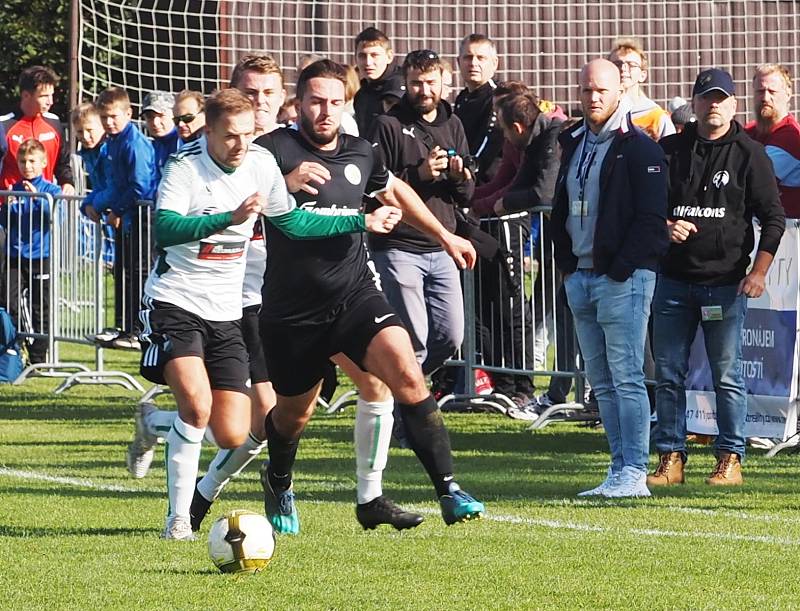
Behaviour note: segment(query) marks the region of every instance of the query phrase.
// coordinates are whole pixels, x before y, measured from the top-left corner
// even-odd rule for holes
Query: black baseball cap
[[[711,91],[718,90],[729,96],[735,95],[735,86],[732,77],[727,71],[717,68],[712,68],[703,71],[698,74],[692,93],[693,96],[701,96]]]

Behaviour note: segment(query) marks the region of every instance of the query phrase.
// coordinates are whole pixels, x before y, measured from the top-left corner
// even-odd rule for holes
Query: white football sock
[[[354,431],[354,437],[356,454],[357,490],[357,502],[361,504],[366,503],[382,495],[382,473],[386,465],[392,431],[394,402],[393,398],[380,402],[368,402],[359,398],[356,407],[356,417]]]
[[[166,438],[174,422],[178,416],[177,411],[157,410],[151,412],[145,419],[145,424],[151,433],[159,437]]]
[[[169,504],[169,517],[182,516],[189,520],[190,508],[198,472],[199,461],[205,428],[197,428],[183,422],[180,417],[176,417],[166,438],[165,455]]]
[[[257,439],[250,433],[244,443],[235,449],[221,449],[212,461],[206,474],[197,485],[198,490],[205,499],[213,501],[218,497],[224,487],[231,479],[235,477],[251,462],[258,456],[266,445],[266,441],[261,441]]]

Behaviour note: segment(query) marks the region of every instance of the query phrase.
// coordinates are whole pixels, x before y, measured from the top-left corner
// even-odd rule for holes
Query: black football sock
[[[273,411],[269,412],[265,420],[265,426],[267,437],[267,444],[269,456],[269,467],[267,472],[271,486],[275,492],[281,492],[289,488],[292,482],[292,468],[294,464],[299,444],[299,438],[294,439],[283,436],[276,429],[272,417]]]
[[[404,425],[407,438],[411,447],[427,472],[439,496],[449,493],[449,487],[453,480],[453,463],[449,435],[442,418],[441,413],[432,394],[421,402],[414,404],[396,403]]]

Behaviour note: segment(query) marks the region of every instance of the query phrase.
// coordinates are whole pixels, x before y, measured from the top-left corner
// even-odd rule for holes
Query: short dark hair
[[[230,88],[214,92],[205,102],[206,125],[213,126],[222,116],[235,115],[247,112],[253,113],[253,105],[249,98],[236,88]]]
[[[248,71],[252,71],[261,74],[278,74],[282,86],[284,82],[283,74],[278,63],[270,54],[258,54],[254,53],[245,55],[239,60],[233,70],[230,81],[230,87],[237,87],[244,73]]]
[[[539,101],[538,97],[531,93],[522,93],[520,94],[512,94],[502,99],[499,106],[499,112],[502,123],[508,127],[515,123],[521,123],[526,129],[533,125],[540,113]]]
[[[443,71],[443,63],[439,56],[436,52],[426,49],[411,51],[406,57],[402,66],[402,71],[405,78],[409,70],[418,70],[423,73],[434,71],[434,70]]]
[[[470,44],[481,44],[485,43],[489,45],[494,53],[496,54],[496,43],[486,35],[481,33],[473,33],[466,36],[461,40],[459,48],[459,56],[463,52],[465,47]]]
[[[524,94],[529,92],[529,88],[528,85],[520,81],[505,81],[498,84],[492,92],[492,95],[495,100],[510,95]]]
[[[52,85],[54,88],[58,83],[58,77],[54,71],[48,67],[36,65],[25,69],[20,75],[18,83],[20,92],[26,91],[29,92],[35,92],[38,87],[42,85]]]
[[[296,84],[296,97],[300,100],[302,100],[309,81],[314,78],[326,78],[339,80],[346,89],[348,80],[346,68],[342,65],[329,59],[321,59],[308,65],[300,74]]]
[[[122,87],[109,87],[101,92],[97,97],[94,104],[99,108],[108,107],[116,104],[120,104],[125,108],[130,108],[130,99],[128,93]]]
[[[358,46],[363,43],[370,43],[366,46],[371,46],[377,44],[381,45],[384,49],[388,51],[392,49],[392,46],[390,40],[387,35],[376,27],[368,27],[356,36],[354,45],[357,50]]]

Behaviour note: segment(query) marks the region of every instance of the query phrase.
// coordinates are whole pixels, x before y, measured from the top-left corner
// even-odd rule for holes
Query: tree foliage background
[[[0,112],[5,113],[16,107],[18,100],[17,80],[20,72],[28,66],[40,64],[51,67],[61,78],[55,97],[53,111],[64,120],[68,104],[69,77],[68,62],[70,18],[70,0],[1,0],[0,5]]]

